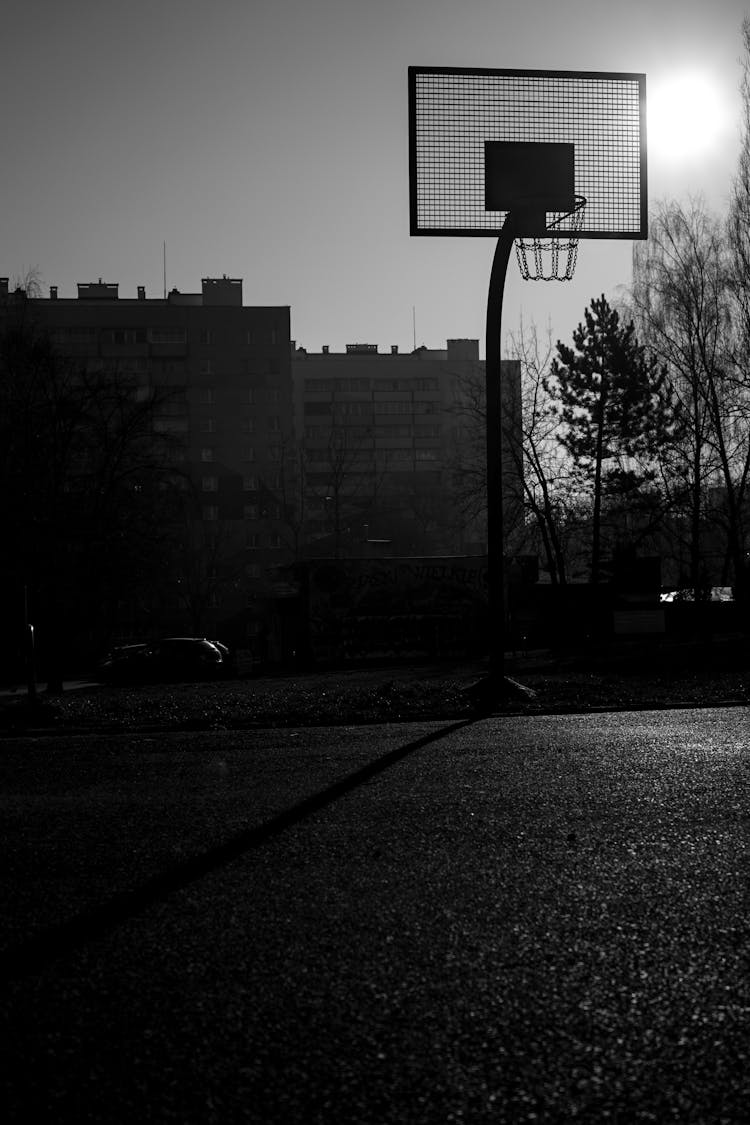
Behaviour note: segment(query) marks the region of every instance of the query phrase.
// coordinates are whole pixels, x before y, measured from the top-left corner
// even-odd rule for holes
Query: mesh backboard
[[[647,235],[645,75],[409,67],[410,208],[412,235],[498,236],[509,211],[489,207],[485,153],[520,152],[529,144],[574,146],[574,193],[586,199],[582,228],[576,230],[576,238],[645,238]],[[575,223],[556,213],[553,186],[546,221],[556,232],[575,231]],[[508,168],[504,182],[514,183],[514,168]],[[541,184],[535,201],[544,196],[545,185]],[[497,201],[498,195],[490,193],[489,202]]]

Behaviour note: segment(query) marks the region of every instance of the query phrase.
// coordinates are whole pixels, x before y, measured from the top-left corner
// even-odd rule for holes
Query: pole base
[[[490,673],[466,688],[466,694],[478,711],[484,714],[488,714],[514,703],[529,703],[535,699],[537,693],[533,690],[507,676]]]

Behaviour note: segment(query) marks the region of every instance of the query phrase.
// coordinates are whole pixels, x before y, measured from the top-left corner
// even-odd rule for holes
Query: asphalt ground
[[[6,738],[1,747],[5,911],[0,918],[5,995],[5,1120],[16,1122],[376,1123],[511,1122],[747,1122],[750,1118],[750,763],[747,707],[573,716],[540,716],[308,729]]]

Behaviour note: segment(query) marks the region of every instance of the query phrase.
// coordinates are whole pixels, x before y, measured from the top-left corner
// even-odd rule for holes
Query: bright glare
[[[672,163],[686,162],[707,156],[727,134],[731,124],[729,111],[719,87],[708,75],[697,71],[673,75],[649,85],[647,105],[648,123],[648,148],[653,156]]]

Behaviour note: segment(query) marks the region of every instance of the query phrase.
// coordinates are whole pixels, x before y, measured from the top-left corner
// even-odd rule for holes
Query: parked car
[[[222,674],[227,678],[237,677],[238,673],[238,666],[236,654],[231,651],[229,647],[222,642],[212,639],[211,642],[221,653],[223,660],[223,669]]]
[[[195,681],[220,678],[227,670],[222,652],[217,644],[205,638],[189,637],[166,637],[150,644],[124,646],[113,650],[100,665],[99,671],[102,678],[114,682],[160,682]]]
[[[116,671],[131,664],[136,656],[144,651],[149,646],[144,642],[113,646],[99,662],[97,666],[98,677],[105,679],[111,678]]]

